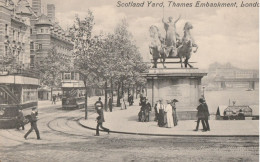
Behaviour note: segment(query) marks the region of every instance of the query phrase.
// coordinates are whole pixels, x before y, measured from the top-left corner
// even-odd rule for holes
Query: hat
[[[202,98],[200,98],[199,101],[201,103],[206,101]]]
[[[176,99],[173,99],[172,102],[180,102]]]

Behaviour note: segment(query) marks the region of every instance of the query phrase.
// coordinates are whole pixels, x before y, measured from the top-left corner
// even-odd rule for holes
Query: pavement
[[[157,122],[153,121],[154,117],[154,112],[152,111],[150,115],[150,122],[138,122],[138,113],[140,109],[140,106],[135,105],[129,107],[129,105],[127,109],[122,110],[118,107],[114,107],[113,112],[104,112],[105,120],[103,126],[110,129],[112,133],[132,134],[139,135],[165,136],[226,136],[254,136],[259,137],[259,120],[214,120],[213,121],[214,117],[209,120],[211,130],[206,132],[202,132],[202,130],[197,131],[193,131],[196,126],[196,121],[192,120],[184,120],[178,121],[178,125],[174,127],[170,128],[160,127],[157,124]],[[89,115],[87,121],[83,117],[77,122],[83,127],[94,130],[96,129],[96,122],[97,112]],[[200,129],[202,129],[202,125],[200,122]]]

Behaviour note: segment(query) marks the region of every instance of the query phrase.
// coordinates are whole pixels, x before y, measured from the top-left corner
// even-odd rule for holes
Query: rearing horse
[[[185,63],[185,67],[186,69],[188,64],[190,68],[193,68],[193,66],[189,64],[188,60],[190,59],[192,52],[192,48],[195,47],[197,48],[193,51],[195,54],[198,48],[198,47],[197,43],[196,45],[190,33],[190,31],[193,27],[191,23],[190,22],[186,22],[184,28],[184,35],[182,39],[182,44],[178,47],[177,54],[180,59],[181,65],[181,67],[183,67],[182,62],[182,58],[185,58],[184,65]]]
[[[150,54],[153,56],[154,64],[153,68],[157,68],[157,61],[160,57],[160,60],[163,64],[164,69],[165,67],[164,63],[165,61],[166,55],[164,45],[161,43],[165,40],[161,37],[158,27],[157,27],[153,25],[152,25],[149,30],[150,34],[150,36],[152,39],[150,44],[149,47]]]

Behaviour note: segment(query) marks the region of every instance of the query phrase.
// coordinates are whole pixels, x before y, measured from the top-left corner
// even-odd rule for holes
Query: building
[[[55,5],[53,4],[47,4],[47,17],[52,21],[50,22],[55,22]]]
[[[259,70],[241,69],[237,68],[228,63],[229,64],[222,65],[218,64],[214,65],[214,67],[209,68],[208,77],[207,77],[205,82],[204,83],[208,85],[206,89],[215,89],[219,90],[224,89],[243,89],[247,90],[247,89],[251,90],[255,90],[259,89]]]
[[[32,9],[36,15],[41,15],[41,0],[32,0]]]
[[[23,109],[25,115],[29,114],[32,108],[38,105],[37,89],[39,85],[39,81],[36,74],[33,73],[30,69],[30,17],[34,15],[34,14],[30,7],[29,3],[25,0],[20,0],[16,6],[11,0],[0,0],[0,10],[1,14],[0,19],[0,57],[1,66],[0,85],[0,128],[11,128],[15,127],[16,119],[17,114],[19,109]]]

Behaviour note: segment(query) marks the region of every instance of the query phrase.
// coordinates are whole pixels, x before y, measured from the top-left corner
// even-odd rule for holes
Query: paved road
[[[115,134],[107,134],[102,132],[100,137],[94,137],[94,131],[83,128],[77,124],[76,120],[84,115],[84,110],[66,111],[61,110],[59,105],[47,105],[40,108],[40,119],[38,125],[41,135],[42,140],[36,140],[36,136],[33,131],[27,140],[22,139],[24,134],[29,128],[28,124],[25,131],[9,130],[0,130],[1,145],[0,148],[0,161],[44,161],[48,162],[65,161],[136,161],[193,161],[258,161],[259,151],[259,142],[258,138],[234,137],[217,138],[189,137],[152,137]],[[90,112],[93,113],[93,108]]]

